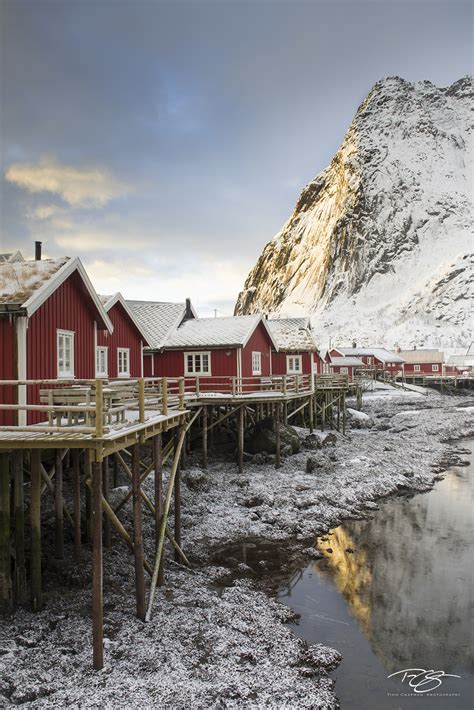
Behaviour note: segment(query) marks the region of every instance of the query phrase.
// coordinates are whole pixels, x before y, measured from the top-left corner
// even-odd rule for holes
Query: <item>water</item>
[[[426,710],[466,710],[474,707],[474,688],[472,552],[473,528],[472,506],[474,489],[472,470],[474,439],[462,443],[470,452],[470,466],[454,468],[430,492],[407,499],[397,499],[384,504],[371,520],[348,522],[317,542],[325,557],[292,576],[289,584],[280,590],[279,598],[302,616],[294,632],[311,643],[319,642],[336,648],[343,654],[343,661],[335,673],[337,695],[344,710],[369,710],[419,708]],[[457,678],[446,677],[432,693],[417,693],[399,678],[387,679],[388,674],[411,668],[440,671],[461,676]],[[439,684],[433,680],[425,689]]]

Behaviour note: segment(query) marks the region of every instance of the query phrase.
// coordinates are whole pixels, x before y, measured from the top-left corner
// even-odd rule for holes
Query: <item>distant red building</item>
[[[144,330],[134,314],[120,293],[110,296],[100,296],[101,301],[108,315],[113,326],[113,332],[103,331],[98,331],[96,353],[96,376],[112,378],[135,378],[143,376],[143,349],[148,343],[148,338]]]
[[[2,342],[0,361],[0,379],[93,379],[95,375],[95,345],[98,332],[106,330],[112,333],[113,327],[79,259],[62,258],[54,260],[20,261],[0,263],[0,331]],[[27,418],[24,412],[20,412],[17,418],[0,410],[0,421],[4,424],[13,424],[13,417],[21,424],[44,420],[44,413],[33,413]],[[19,387],[19,403],[39,404],[39,386]],[[16,395],[12,388],[4,387],[0,395],[2,403],[13,403]]]
[[[272,375],[311,375],[315,372],[313,359],[318,350],[313,335],[309,318],[282,318],[268,320],[268,325],[273,335],[277,347],[272,349]]]
[[[352,347],[350,348],[340,347],[330,349],[330,354],[334,357],[354,357],[360,359],[367,369],[381,370],[393,374],[402,373],[404,360],[400,353],[396,353],[380,347],[370,348],[364,348]]]
[[[404,361],[403,371],[405,375],[430,375],[434,376],[444,374],[444,353],[434,349],[414,349],[412,350],[402,350],[397,353]]]

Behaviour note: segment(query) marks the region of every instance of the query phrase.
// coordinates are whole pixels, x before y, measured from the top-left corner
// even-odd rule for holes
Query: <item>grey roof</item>
[[[158,349],[162,348],[171,332],[177,329],[184,317],[186,312],[186,303],[179,303],[125,300],[138,322],[147,335],[147,340],[151,349]]]
[[[269,327],[279,350],[284,351],[296,352],[307,351],[316,351],[317,347],[310,327],[309,318],[284,318],[280,319],[271,319],[267,321]]]
[[[402,353],[395,353],[384,348],[374,347],[376,348],[348,348],[336,347],[337,350],[345,355],[357,357],[366,356],[371,357],[375,357],[383,362],[403,363],[404,359]]]
[[[418,349],[414,350],[403,350],[398,353],[403,358],[405,362],[411,364],[434,363],[444,362],[444,353],[434,349]]]
[[[12,263],[17,262],[24,261],[24,258],[21,252],[19,250],[15,252],[5,253],[0,253],[0,263],[4,263],[7,262]]]
[[[331,365],[342,366],[364,367],[364,363],[359,359],[355,357],[332,357],[330,363]]]
[[[447,360],[447,364],[459,367],[474,367],[474,354],[469,355],[450,355]]]
[[[185,320],[176,330],[171,332],[165,343],[166,348],[192,348],[244,346],[260,322],[265,323],[261,315],[247,315],[241,316]]]

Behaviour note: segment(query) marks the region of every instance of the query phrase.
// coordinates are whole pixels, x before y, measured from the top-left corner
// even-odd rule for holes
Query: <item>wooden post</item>
[[[155,554],[158,547],[159,530],[163,513],[163,465],[162,442],[162,435],[161,433],[153,437],[153,458],[154,462],[155,504]],[[163,556],[162,554],[158,576],[157,586],[162,586],[164,582],[164,571]]]
[[[180,460],[177,461],[176,471],[174,485],[174,536],[177,544],[181,547],[181,483]],[[178,433],[176,429],[174,431],[174,439],[175,443],[174,448],[175,458],[179,449],[179,443],[182,437],[183,443],[185,436],[185,428],[181,427],[180,431],[181,437],[178,437]],[[176,561],[180,561],[180,555],[176,549],[174,555]],[[183,448],[181,444],[181,453]]]
[[[185,381],[184,377],[180,377],[179,380],[179,409],[184,411],[185,407]]]
[[[93,564],[92,601],[93,633],[93,666],[95,670],[100,670],[103,666],[103,570],[102,547],[102,462],[92,462],[92,514]]]
[[[275,431],[276,443],[275,464],[275,468],[281,468],[281,441],[280,418],[280,403],[277,402],[275,412]]]
[[[309,423],[310,433],[313,433],[314,429],[314,395],[311,394],[309,398]]]
[[[244,436],[244,407],[240,405],[238,415],[238,463],[239,473],[243,473]]]
[[[73,508],[74,530],[74,559],[76,563],[80,562],[82,557],[81,536],[81,491],[79,450],[73,448],[72,453],[73,481]]]
[[[168,385],[167,380],[166,378],[162,378],[161,382],[162,402],[162,414],[166,416],[168,413]]]
[[[10,548],[10,477],[9,456],[5,452],[0,455],[0,612],[7,613],[11,611],[12,607],[12,588],[11,571]]]
[[[139,444],[134,444],[132,448],[132,480],[133,502],[133,521],[134,543],[135,572],[136,594],[136,603],[137,617],[143,621],[145,618],[145,591],[144,568],[144,554],[143,549],[142,526],[141,494],[140,485],[140,469]]]
[[[31,591],[31,605],[33,611],[40,611],[42,604],[41,552],[41,480],[41,454],[40,450],[35,449],[31,451],[31,480],[30,503],[30,516],[31,530],[30,553]]]
[[[104,457],[102,464],[102,473],[103,477],[102,486],[102,494],[105,499],[109,502],[109,457]],[[110,520],[107,516],[103,516],[103,543],[104,547],[109,548],[111,545],[111,527]]]
[[[337,431],[340,431],[340,424],[341,404],[341,394],[340,394],[337,399],[337,426],[336,424]]]
[[[96,410],[96,419],[95,423],[96,429],[95,435],[97,439],[101,439],[103,436],[103,417],[104,413],[103,408],[103,382],[100,378],[95,380]]]
[[[55,510],[55,556],[57,560],[62,560],[64,556],[64,540],[63,497],[63,470],[62,453],[60,449],[55,449],[55,473],[54,488]]]
[[[208,469],[208,450],[207,446],[208,442],[208,432],[207,428],[208,424],[208,417],[207,406],[204,404],[202,414],[202,465],[204,469]]]
[[[86,542],[91,542],[92,538],[92,496],[91,491],[87,486],[85,489],[85,538]],[[85,480],[92,479],[92,473],[91,454],[87,449],[84,454]]]
[[[26,600],[26,579],[25,556],[25,520],[24,497],[23,456],[23,450],[17,450],[13,456],[14,505],[15,539],[15,556],[14,596],[17,604],[25,604]]]
[[[145,420],[145,381],[143,377],[139,379],[138,384],[139,411],[139,422],[144,424]]]
[[[344,393],[342,397],[343,397],[342,402],[342,427],[343,435],[345,435],[346,431],[346,394]]]

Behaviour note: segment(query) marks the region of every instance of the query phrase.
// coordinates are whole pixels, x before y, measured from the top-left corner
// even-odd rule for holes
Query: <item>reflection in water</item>
[[[336,689],[344,708],[408,707],[410,699],[386,704],[387,692],[404,690],[386,679],[387,674],[406,668],[440,669],[448,673],[459,673],[463,679],[445,679],[442,691],[461,694],[461,698],[429,698],[429,708],[470,708],[468,681],[474,670],[472,627],[473,609],[472,557],[470,553],[473,537],[473,480],[471,467],[453,469],[431,492],[408,499],[388,501],[370,520],[348,522],[317,542],[325,558],[309,566],[288,597],[288,591],[282,590],[280,597],[301,614],[301,624],[294,629],[309,641],[331,644],[343,652],[344,660],[336,676]]]

